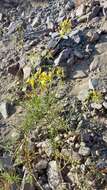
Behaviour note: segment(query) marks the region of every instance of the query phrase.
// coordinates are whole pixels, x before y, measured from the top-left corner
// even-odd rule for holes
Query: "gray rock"
[[[37,166],[35,166],[38,171],[46,169],[48,164],[48,161],[44,159],[40,160],[36,165]]]
[[[89,156],[91,152],[90,148],[89,147],[81,146],[79,150],[79,154],[83,156]]]
[[[99,171],[104,170],[102,171],[107,171],[107,162],[105,161],[101,161],[97,163],[96,167]]]
[[[98,79],[91,79],[90,77],[89,82],[89,89],[91,90],[95,90],[97,88],[98,84]]]
[[[94,31],[88,31],[87,35],[85,35],[89,38],[87,39],[92,43],[97,42],[99,40],[100,34],[98,32]]]
[[[55,49],[57,45],[58,45],[61,39],[59,37],[57,38],[53,38],[53,39],[49,41],[48,46],[49,49]]]
[[[102,8],[98,5],[97,5],[93,7],[91,12],[90,13],[88,17],[88,20],[89,22],[92,18],[97,17],[101,9]]]
[[[74,1],[73,0],[69,0],[65,6],[65,10],[67,11],[71,11],[74,7]]]
[[[7,154],[6,154],[4,155],[2,156],[4,157],[0,157],[0,171],[4,170],[5,169],[9,169],[7,170],[12,169],[12,163],[13,165],[12,160],[11,156],[10,156]]]
[[[49,162],[48,167],[48,172],[47,170],[49,184],[52,190],[56,190],[60,184],[61,182],[61,177],[58,169],[57,162],[53,160]]]
[[[1,12],[0,15],[0,21],[2,21],[3,14]]]
[[[90,78],[97,79],[98,79],[98,82],[97,89],[101,91],[104,89],[107,89],[107,76],[106,78],[107,74],[107,52],[104,53],[100,55],[96,55],[94,59],[90,65],[90,69],[91,73],[90,74]]]
[[[67,48],[63,50],[55,60],[55,62],[54,60],[55,66],[61,65],[59,66],[66,66],[66,63],[68,59],[69,59],[72,54],[72,49],[71,48]]]
[[[104,108],[107,109],[107,102],[105,100],[103,103]]]
[[[5,120],[6,119],[10,116],[10,104],[7,102],[2,102],[0,105],[0,112]]]
[[[75,71],[72,77],[74,79],[79,79],[84,78],[88,75],[82,70],[76,70],[76,73]]]
[[[106,144],[107,142],[107,131],[105,131],[103,135],[103,140]]]
[[[104,53],[105,51],[106,53],[107,47],[107,42],[102,42],[104,43],[99,42],[101,43],[97,43],[95,46],[96,51],[100,54]]]
[[[53,31],[54,27],[54,23],[52,19],[48,16],[46,21],[47,27],[48,29],[52,29]]]
[[[39,13],[33,20],[31,25],[33,26],[31,27],[35,27],[41,24],[41,15]]]
[[[78,22],[80,23],[88,21],[87,20],[87,15],[85,15],[81,16],[79,19],[78,17]]]
[[[86,88],[82,90],[81,90],[78,95],[78,99],[82,101],[85,101],[89,94],[89,90],[90,89]]]
[[[25,80],[30,77],[31,73],[31,66],[25,66],[23,69],[24,76],[24,80]]]
[[[13,33],[17,30],[18,27],[21,27],[22,23],[21,19],[20,21],[12,22],[10,24],[8,28],[8,32],[7,35],[9,35]]]
[[[76,49],[74,51],[74,56],[75,56],[80,59],[83,59],[84,57],[84,56],[81,51],[80,51]]]
[[[91,103],[91,108],[99,110],[103,109],[102,108],[102,104],[98,103]]]

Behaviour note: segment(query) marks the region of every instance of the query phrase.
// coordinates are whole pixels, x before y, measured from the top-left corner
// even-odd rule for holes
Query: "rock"
[[[79,154],[83,156],[89,156],[91,152],[90,148],[89,147],[81,146],[79,150]]]
[[[20,67],[19,63],[15,64],[14,64],[8,67],[8,73],[13,74],[11,75],[16,76],[17,72],[19,71]]]
[[[58,189],[56,188],[60,185],[61,181],[61,178],[58,168],[56,161],[53,160],[49,162],[48,167],[48,172],[47,170],[49,184],[52,190]]]
[[[83,59],[84,57],[81,51],[80,51],[76,49],[74,51],[74,56],[75,56],[80,59]]]
[[[80,91],[78,95],[78,99],[82,101],[82,102],[86,100],[89,94],[89,90],[90,89],[86,88],[85,89]]]
[[[99,42],[101,43],[97,43],[95,46],[96,51],[100,54],[104,53],[105,51],[106,53],[107,47],[107,42],[102,42],[104,43]]]
[[[48,16],[46,21],[47,27],[48,29],[52,29],[53,31],[54,27],[54,23],[52,19]]]
[[[102,104],[98,103],[91,103],[91,108],[99,110],[103,109],[102,108]]]
[[[98,79],[91,79],[90,77],[89,82],[89,89],[92,90],[93,90],[97,89],[98,83]]]
[[[88,17],[88,21],[89,21],[93,18],[98,16],[101,9],[102,8],[98,5],[97,5],[93,7],[91,12],[90,13]]]
[[[74,79],[78,79],[85,78],[87,75],[84,71],[80,70],[76,70],[76,73],[75,71],[72,78]]]
[[[84,4],[81,4],[76,10],[76,16],[79,17],[83,16],[85,12],[85,8]]]
[[[74,7],[74,2],[75,1],[71,0],[70,1],[69,0],[65,6],[65,10],[67,11],[71,11]]]
[[[31,23],[32,27],[36,27],[41,24],[41,15],[39,13],[33,20],[32,25]]]
[[[5,153],[2,158],[1,156],[0,159],[0,171],[3,171],[4,169],[8,169],[8,170],[12,169],[12,165],[13,165],[11,156]]]
[[[81,16],[79,19],[78,17],[78,22],[80,23],[88,21],[87,20],[87,15],[85,15]]]
[[[107,89],[107,79],[106,75],[107,67],[107,60],[106,62],[107,58],[107,52],[104,53],[100,55],[96,55],[94,59],[90,65],[90,69],[91,73],[90,74],[90,78],[94,79],[98,79],[97,89],[101,91],[103,91],[103,89]]]
[[[85,162],[86,167],[87,166],[90,166],[92,163],[90,158],[87,158]]]
[[[43,159],[39,161],[36,165],[37,166],[35,166],[38,171],[43,170],[47,168],[48,162],[47,160],[43,160]]]
[[[13,22],[11,22],[8,28],[8,32],[7,35],[10,35],[16,31],[18,27],[21,27],[22,23],[22,21],[20,19],[19,21]]]
[[[49,49],[55,49],[57,45],[58,45],[61,39],[59,37],[57,38],[53,38],[53,39],[49,41],[48,46]]]
[[[47,138],[46,140],[37,144],[37,147],[42,149],[47,155],[49,157],[52,155],[53,151],[52,145],[51,144],[49,140]]]
[[[68,59],[69,59],[72,54],[72,52],[71,48],[67,48],[63,50],[55,60],[54,62],[56,67],[57,66],[59,65],[60,66],[66,66],[66,63]]]
[[[106,21],[102,23],[101,31],[104,33],[107,33],[107,19]]]
[[[103,14],[107,20],[107,6],[106,4],[103,8]]]
[[[3,14],[1,12],[0,15],[0,21],[2,21]]]
[[[81,160],[81,158],[78,152],[73,151],[72,154],[72,159],[75,161],[80,162]]]
[[[100,36],[100,34],[98,32],[94,31],[88,31],[87,35],[86,35],[89,41],[89,42],[94,43],[98,41]]]
[[[104,108],[107,109],[107,102],[105,100],[103,103]]]
[[[32,184],[28,183],[27,182],[24,186],[24,190],[35,190],[35,188]]]
[[[105,131],[103,135],[103,140],[106,144],[107,142],[107,131]]]
[[[31,73],[31,67],[29,66],[25,66],[23,69],[24,76],[24,80],[25,80],[30,77]]]
[[[0,112],[5,120],[6,119],[10,116],[11,113],[10,110],[11,105],[7,102],[2,102],[0,105]]]
[[[107,162],[105,161],[101,161],[97,163],[96,168],[100,171],[102,171],[102,173],[107,173]]]

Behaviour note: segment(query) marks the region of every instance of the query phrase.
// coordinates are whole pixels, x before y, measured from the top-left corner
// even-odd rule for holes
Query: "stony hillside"
[[[28,0],[24,1],[12,0],[0,0],[0,190],[107,190],[107,1],[105,0],[47,0]]]

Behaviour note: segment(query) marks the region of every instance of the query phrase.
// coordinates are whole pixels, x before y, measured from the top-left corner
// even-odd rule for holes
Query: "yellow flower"
[[[41,72],[41,67],[34,75],[35,80],[36,79],[40,76]]]
[[[33,76],[26,81],[34,90],[35,82],[35,78]]]
[[[70,19],[66,19],[60,23],[59,26],[59,33],[61,36],[62,37],[67,34],[71,32],[71,26],[72,28],[71,20]]]

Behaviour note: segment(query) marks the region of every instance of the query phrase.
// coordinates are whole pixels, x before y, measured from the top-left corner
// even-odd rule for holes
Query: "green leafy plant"
[[[2,188],[5,190],[10,190],[11,189],[11,185],[14,184],[19,185],[19,184],[21,180],[21,178],[12,171],[8,172],[4,171],[4,172],[0,174],[0,184],[2,185],[1,189]]]

